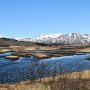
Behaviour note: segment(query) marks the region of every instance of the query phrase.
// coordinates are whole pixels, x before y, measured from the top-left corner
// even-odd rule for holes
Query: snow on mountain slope
[[[90,34],[86,34],[74,33],[67,34],[63,34],[59,33],[61,34],[53,34],[41,35],[41,36],[30,39],[30,41],[34,42],[45,43],[50,44],[50,43],[63,44],[61,43],[68,44],[86,44],[90,43]]]

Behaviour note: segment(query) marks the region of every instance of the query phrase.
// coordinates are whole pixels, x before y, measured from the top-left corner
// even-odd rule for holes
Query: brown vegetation
[[[20,59],[19,58],[18,56],[9,55],[11,56],[6,56],[5,59],[9,59],[13,61],[16,60]]]
[[[32,76],[32,80],[30,81],[23,81],[19,83],[15,84],[1,84],[0,86],[0,90],[90,90],[90,71],[88,70],[87,70],[80,72],[75,72],[68,74],[64,74],[56,75],[56,73],[54,72],[52,77],[43,78],[41,77],[45,74],[43,73],[48,73],[46,72],[48,71],[44,72],[44,70],[47,65],[43,64],[42,63],[42,68],[38,71],[37,71],[40,78],[36,80]],[[17,59],[21,56],[25,57],[26,56],[33,56],[37,58],[48,58],[57,56],[61,57],[60,56],[68,55],[72,55],[76,52],[90,52],[90,46],[85,46],[77,45],[79,46],[71,45],[62,45],[58,46],[41,44],[28,42],[23,42],[11,40],[5,39],[1,40],[0,41],[0,51],[1,53],[9,51],[23,51],[21,52],[17,52],[11,55],[12,56],[7,56],[4,58],[11,59]],[[37,53],[33,52],[35,53],[28,51],[30,52],[26,52],[29,50],[66,50],[63,52],[47,53],[43,52],[45,53],[41,53],[39,52]],[[29,74],[33,76],[33,75],[33,71],[31,70]],[[37,65],[38,67],[36,60],[34,65],[36,65],[37,70],[38,70]],[[2,47],[3,46],[5,47]]]
[[[39,81],[39,80],[30,81],[26,81],[15,84],[5,85],[7,84],[1,84],[0,86],[0,90],[90,90],[90,71],[88,70],[84,70],[86,71],[71,73],[72,74],[59,75],[55,76],[55,79],[54,77],[50,77],[44,78],[43,79]]]

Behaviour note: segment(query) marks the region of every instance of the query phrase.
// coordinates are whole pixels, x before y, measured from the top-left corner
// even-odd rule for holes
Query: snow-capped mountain
[[[35,42],[41,43],[45,43],[50,44],[50,43],[61,44],[86,44],[90,43],[90,34],[86,34],[74,33],[67,34],[63,34],[59,33],[61,34],[53,34],[41,35],[41,36],[30,39],[30,41]],[[29,39],[28,38],[28,40],[29,40]]]
[[[19,41],[31,41],[31,39],[29,38],[13,38]]]

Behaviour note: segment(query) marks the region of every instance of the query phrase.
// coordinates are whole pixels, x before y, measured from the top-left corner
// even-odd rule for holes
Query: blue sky
[[[85,33],[90,34],[90,0],[0,0],[0,35],[6,36],[9,37],[34,37],[43,34],[61,33],[70,33],[74,32]]]

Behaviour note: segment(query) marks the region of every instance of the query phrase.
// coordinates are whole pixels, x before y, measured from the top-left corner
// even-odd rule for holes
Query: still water
[[[69,73],[77,71],[81,71],[83,70],[90,69],[90,61],[85,59],[89,56],[90,56],[90,55],[88,52],[87,54],[68,56],[61,57],[55,58],[54,57],[52,58],[40,60],[33,60],[33,58],[30,58],[20,57],[20,59],[16,61],[11,61],[7,59],[1,58],[0,59],[0,83],[14,83],[24,80],[29,80],[35,78],[44,77],[51,76],[58,73]],[[5,53],[2,55],[8,55],[12,53],[10,52],[9,53]]]

